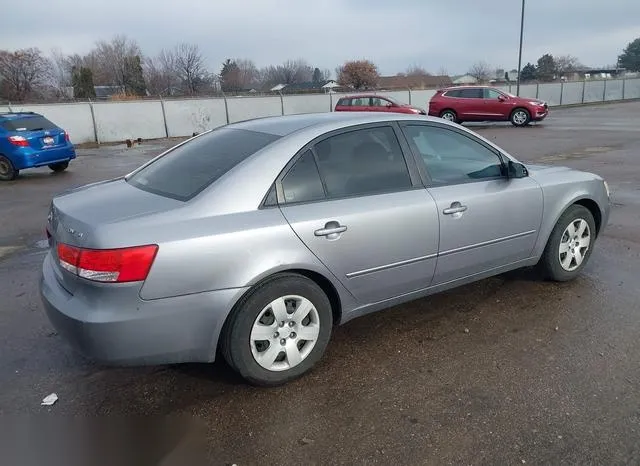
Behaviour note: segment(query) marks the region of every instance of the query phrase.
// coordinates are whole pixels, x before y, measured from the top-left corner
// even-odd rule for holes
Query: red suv
[[[340,98],[335,107],[335,111],[358,111],[389,112],[411,114],[421,114],[426,115],[426,111],[420,108],[398,102],[391,98],[385,96],[369,95],[354,95]]]
[[[429,115],[460,123],[464,121],[509,121],[516,126],[526,126],[532,121],[542,121],[548,114],[548,105],[544,102],[536,99],[518,97],[504,91],[495,88],[480,86],[464,86],[439,89],[429,102]]]

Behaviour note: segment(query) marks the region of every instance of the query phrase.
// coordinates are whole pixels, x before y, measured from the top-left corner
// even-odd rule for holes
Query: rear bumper
[[[90,296],[84,288],[72,295],[61,286],[55,276],[52,256],[48,253],[43,265],[40,286],[41,297],[48,317],[57,331],[80,353],[99,362],[115,365],[148,365],[193,362],[212,362],[215,358],[218,338],[225,320],[235,301],[246,289],[223,290],[170,298],[146,301],[139,299],[139,286],[124,286],[117,289],[105,288]]]
[[[12,161],[16,169],[22,169],[39,167],[55,163],[68,161],[76,158],[76,154],[74,146],[71,143],[64,146],[47,149],[37,150],[29,148],[22,148],[12,156]]]

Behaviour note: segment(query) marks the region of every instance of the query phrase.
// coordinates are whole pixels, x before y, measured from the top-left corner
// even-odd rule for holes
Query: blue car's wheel
[[[19,175],[19,170],[15,169],[12,163],[9,159],[4,156],[0,155],[0,181],[8,181],[13,180]]]

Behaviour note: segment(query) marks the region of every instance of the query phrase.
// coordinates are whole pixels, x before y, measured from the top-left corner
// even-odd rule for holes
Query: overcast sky
[[[521,0],[447,0],[182,0],[21,0],[2,2],[0,20],[0,48],[14,49],[34,46],[48,52],[55,46],[67,53],[87,53],[96,40],[110,38],[117,34],[124,34],[138,41],[145,54],[154,55],[161,49],[182,41],[198,43],[211,67],[217,69],[225,57],[250,58],[259,66],[278,63],[290,58],[303,57],[314,66],[332,69],[347,59],[366,58],[375,62],[382,74],[394,74],[415,63],[434,73],[443,67],[451,74],[464,73],[474,61],[481,59],[496,67],[511,69],[517,66]],[[547,52],[556,55],[570,54],[578,57],[586,66],[602,66],[615,63],[617,56],[628,42],[640,36],[640,0],[527,0],[523,65]]]

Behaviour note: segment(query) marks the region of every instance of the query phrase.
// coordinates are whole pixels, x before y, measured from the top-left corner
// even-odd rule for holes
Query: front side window
[[[375,97],[371,99],[371,105],[377,107],[386,107],[391,105],[391,102],[387,101],[388,100],[377,97]]]
[[[494,89],[490,89],[486,88],[488,89],[484,89],[484,98],[487,99],[491,99],[495,100],[499,98],[502,94]]]
[[[374,194],[408,189],[412,186],[407,166],[400,146],[394,131],[391,127],[383,127],[363,129],[341,134],[327,138],[316,145],[317,163],[329,198]]]
[[[455,184],[486,179],[491,179],[503,176],[503,167],[502,162],[498,154],[472,138],[449,129],[432,126],[411,125],[404,128],[405,133],[415,151],[420,154],[434,185],[440,185]]]
[[[279,136],[260,132],[238,129],[220,128],[199,136],[167,153],[128,178],[128,183],[140,189],[163,196],[183,201],[188,201],[241,162],[269,144],[280,138]]]
[[[366,97],[362,97],[364,98],[356,98],[352,100],[352,105],[355,106],[361,106],[359,107],[369,106],[370,102],[370,98]]]
[[[313,153],[309,150],[298,159],[282,180],[282,185],[285,203],[308,202],[322,199],[325,195],[324,191]]]

